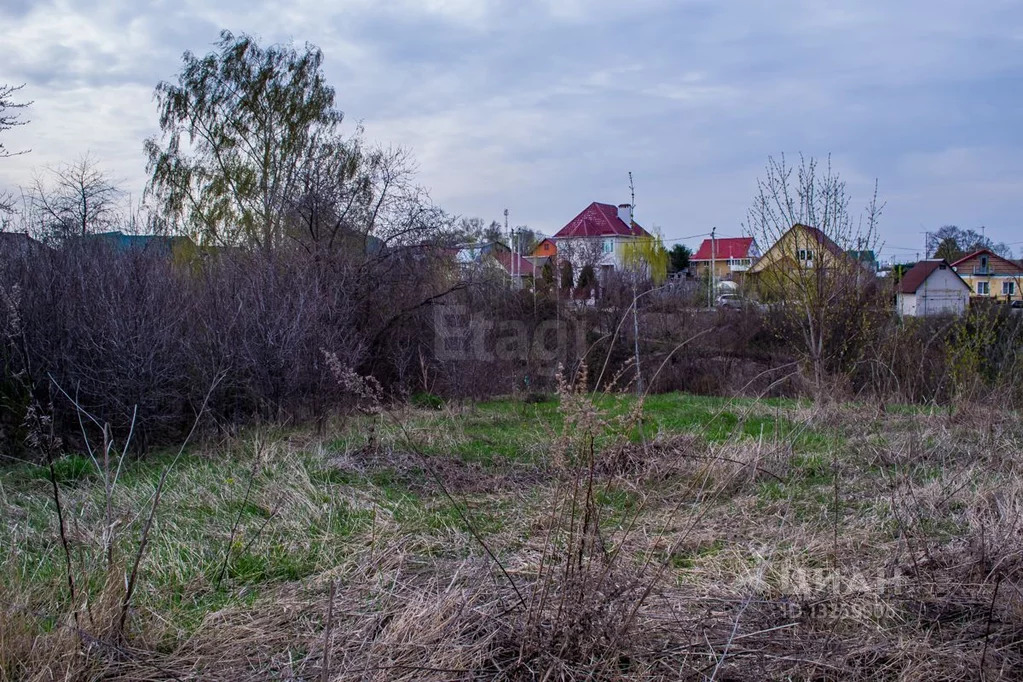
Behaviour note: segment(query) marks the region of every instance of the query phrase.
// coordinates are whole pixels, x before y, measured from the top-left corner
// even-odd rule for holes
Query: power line
[[[707,233],[701,233],[683,237],[668,239],[662,239],[662,241],[666,243],[673,242],[683,241],[694,238],[699,237],[708,237],[712,234],[709,232]]]

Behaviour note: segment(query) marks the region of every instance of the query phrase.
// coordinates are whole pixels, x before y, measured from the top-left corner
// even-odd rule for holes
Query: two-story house
[[[624,245],[634,239],[652,236],[633,220],[631,204],[614,205],[593,202],[569,222],[552,237],[559,262],[568,264],[573,276],[573,281],[577,282],[582,268],[588,265],[593,267],[596,275],[600,278],[623,266]]]
[[[951,265],[961,278],[970,286],[973,297],[988,298],[1005,302],[1023,300],[1023,268],[1017,263],[996,254],[989,249],[980,249],[955,261]]]
[[[747,271],[760,256],[759,249],[753,237],[734,237],[732,238],[716,238],[703,240],[698,250],[690,258],[690,268],[694,277],[707,277],[713,266],[715,280],[730,280]]]

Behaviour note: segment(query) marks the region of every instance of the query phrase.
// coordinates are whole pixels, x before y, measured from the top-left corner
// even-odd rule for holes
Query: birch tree
[[[335,106],[335,92],[323,78],[321,50],[307,43],[300,51],[291,45],[259,46],[253,38],[224,31],[212,52],[201,58],[187,51],[176,83],[161,82],[156,89],[162,135],[145,143],[151,180],[149,190],[167,214],[179,218],[206,241],[217,244],[244,245],[269,251],[282,242],[286,217],[285,205],[296,190],[305,162],[319,140],[331,137],[343,116]]]

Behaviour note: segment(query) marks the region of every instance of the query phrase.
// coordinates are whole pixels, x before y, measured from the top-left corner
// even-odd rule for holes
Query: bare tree
[[[801,155],[798,167],[789,166],[784,157],[768,159],[765,176],[757,181],[758,191],[747,217],[749,231],[760,243],[772,245],[750,271],[762,297],[777,300],[776,313],[799,353],[810,366],[819,396],[823,390],[827,371],[842,359],[861,330],[859,313],[869,304],[871,294],[876,288],[875,276],[862,265],[859,253],[875,249],[878,241],[877,222],[883,208],[877,197],[877,185],[863,213],[855,217],[850,211],[850,197],[844,180],[832,168],[829,156],[824,163]]]
[[[569,263],[574,277],[574,285],[579,286],[585,286],[581,281],[583,269],[587,269],[595,273],[599,265],[607,256],[603,244],[604,238],[583,237],[559,240],[557,247],[558,251],[557,256],[559,261],[563,263]]]
[[[125,195],[90,155],[86,154],[74,162],[64,164],[48,170],[47,174],[36,178],[30,196],[30,203],[36,230],[46,239],[61,241],[110,229],[118,225],[122,218],[122,201]]]
[[[13,128],[27,124],[27,120],[21,120],[21,110],[29,106],[31,102],[16,102],[13,95],[24,87],[24,84],[17,86],[12,86],[0,83],[0,132],[4,132]],[[9,151],[0,141],[0,159],[25,153],[29,150],[14,152]]]
[[[12,96],[25,85],[13,86],[0,83],[0,133],[29,123],[25,120],[21,120],[21,110],[27,107],[32,102],[17,102]],[[0,213],[9,213],[13,207],[13,202],[11,196],[7,194],[0,194]],[[12,152],[5,147],[2,141],[0,141],[0,159],[25,153],[29,150]]]

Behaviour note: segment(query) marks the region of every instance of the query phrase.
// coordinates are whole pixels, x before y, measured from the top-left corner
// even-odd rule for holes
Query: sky
[[[31,152],[0,160],[0,189],[28,185],[44,168],[88,154],[136,197],[146,185],[143,140],[159,132],[153,87],[177,76],[183,51],[207,54],[222,29],[253,35],[263,43],[314,43],[324,52],[324,68],[350,131],[361,124],[369,141],[410,148],[418,162],[419,180],[437,204],[454,214],[499,219],[507,207],[511,223],[553,234],[591,202],[629,202],[628,172],[634,175],[637,222],[693,247],[715,226],[719,236],[738,236],[770,155],[827,157],[847,182],[854,210],[866,206],[876,179],[885,208],[879,226],[884,255],[912,259],[923,250],[924,232],[948,224],[979,229],[1023,255],[1023,3],[1015,1],[952,2],[944,0],[825,2],[818,0],[615,0],[291,0],[285,3],[248,0],[0,0],[0,83],[23,84],[29,124],[3,133],[6,148]]]

